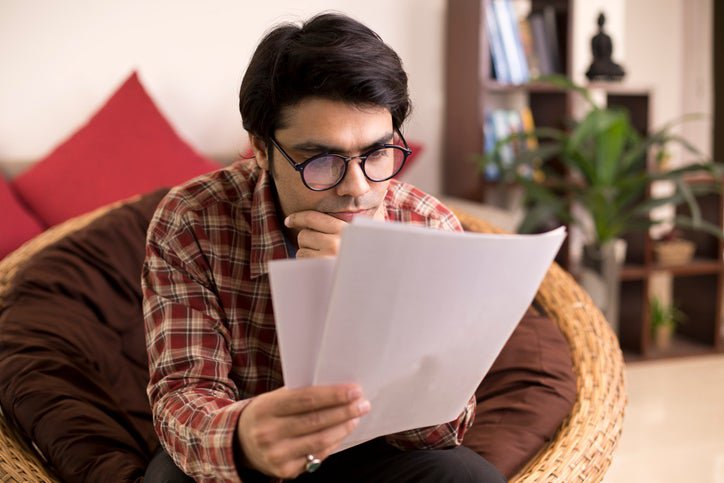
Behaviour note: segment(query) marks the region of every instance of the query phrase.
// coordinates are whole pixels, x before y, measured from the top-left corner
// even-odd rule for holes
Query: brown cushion
[[[27,261],[17,276],[0,314],[0,402],[6,419],[20,433],[35,443],[63,481],[132,481],[141,479],[150,457],[158,444],[152,425],[149,405],[145,392],[148,376],[140,283],[147,225],[165,190],[144,197],[139,201],[111,211],[84,228],[74,232],[43,250]]]
[[[558,327],[547,317],[538,315],[531,309],[521,321],[476,392],[477,400],[476,420],[466,434],[463,444],[483,456],[509,478],[519,471],[552,437],[571,409],[576,395],[576,380],[573,372],[570,350]]]

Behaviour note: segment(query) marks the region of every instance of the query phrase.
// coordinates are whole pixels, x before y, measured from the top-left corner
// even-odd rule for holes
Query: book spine
[[[511,133],[506,111],[501,109],[497,109],[492,112],[492,120],[496,141],[504,140],[510,136]],[[513,163],[515,154],[512,146],[510,142],[505,142],[500,148],[501,164],[505,167],[509,166]]]
[[[510,73],[510,82],[516,84],[525,82],[523,68],[518,60],[517,49],[516,47],[515,34],[512,28],[512,23],[508,17],[508,10],[504,0],[492,0],[495,17],[502,41],[503,49],[505,53],[505,57]]]
[[[534,79],[541,75],[539,65],[538,55],[535,49],[535,46],[529,18],[521,18],[518,25],[524,54],[527,61],[530,77]]]
[[[484,146],[484,152],[488,154],[492,153],[495,148],[496,141],[497,141],[494,124],[491,111],[486,111],[484,118],[484,128],[483,132]],[[485,179],[489,181],[496,181],[500,179],[500,171],[497,165],[493,163],[489,163],[485,167],[484,174]]]
[[[563,69],[560,57],[560,52],[558,39],[557,24],[555,9],[553,6],[549,5],[543,9],[543,15],[545,27],[545,31],[547,40],[547,46],[551,56],[551,61],[552,71],[555,73],[563,73]]]
[[[492,60],[493,69],[495,73],[495,78],[502,83],[511,83],[510,75],[497,22],[492,7],[492,0],[485,0],[485,16],[490,48],[490,53]]]
[[[505,0],[504,5],[506,9],[506,17],[509,24],[509,27],[512,32],[514,43],[514,47],[513,54],[516,59],[516,63],[520,68],[521,73],[520,82],[528,82],[530,78],[528,63],[525,55],[521,37],[521,33],[518,27],[518,19],[512,4],[512,0]]]
[[[531,110],[529,106],[524,106],[520,111],[520,117],[523,130],[526,134],[530,134],[526,139],[527,150],[534,150],[538,148],[538,144],[537,137],[533,134],[535,129],[534,119]]]
[[[545,24],[542,13],[538,12],[530,13],[529,20],[533,41],[533,46],[538,58],[539,75],[543,76],[554,73],[551,57],[548,47],[548,42],[545,28]]]

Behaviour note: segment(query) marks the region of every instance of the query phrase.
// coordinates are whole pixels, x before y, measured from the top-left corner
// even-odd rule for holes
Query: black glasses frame
[[[296,163],[285,151],[272,135],[269,140],[295,170],[299,172],[301,178],[304,185],[309,189],[313,191],[325,191],[334,188],[342,182],[346,175],[349,163],[354,159],[360,159],[360,166],[364,175],[369,181],[376,182],[383,182],[389,180],[400,172],[408,157],[412,154],[412,150],[408,145],[400,130],[395,127],[395,131],[405,146],[401,146],[396,144],[383,144],[368,151],[362,154],[354,156],[345,156],[337,153],[327,152],[321,153],[313,156],[300,163]],[[311,188],[304,178],[304,168],[317,159],[327,156],[334,156],[344,160],[344,168],[339,179],[335,183],[328,187],[320,189]],[[393,174],[386,178],[382,179],[374,179],[369,176],[365,169],[365,162],[370,155],[378,150],[392,148],[399,149],[403,154],[403,159],[398,169]]]

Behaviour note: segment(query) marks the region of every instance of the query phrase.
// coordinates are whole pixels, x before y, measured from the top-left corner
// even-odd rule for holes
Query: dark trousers
[[[470,449],[462,446],[453,449],[437,450],[418,450],[402,451],[388,444],[380,438],[335,454],[327,458],[316,472],[303,474],[293,481],[301,483],[348,482],[431,483],[463,483],[472,482],[498,483],[506,481],[496,468]],[[172,460],[163,450],[159,450],[150,463],[145,476],[145,483],[186,483],[194,481],[176,467]],[[267,483],[271,478],[258,472],[247,470],[240,475],[245,483]]]

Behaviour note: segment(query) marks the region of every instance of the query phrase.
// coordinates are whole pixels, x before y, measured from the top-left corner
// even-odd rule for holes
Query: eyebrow
[[[340,153],[344,153],[344,148],[337,146],[330,145],[313,141],[307,141],[292,145],[291,148],[296,151],[307,152],[317,152]],[[374,148],[385,144],[389,144],[393,137],[393,131],[385,134],[373,142],[366,146],[361,148],[359,152],[363,153]]]

